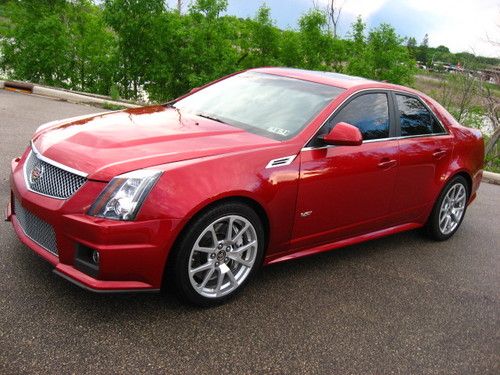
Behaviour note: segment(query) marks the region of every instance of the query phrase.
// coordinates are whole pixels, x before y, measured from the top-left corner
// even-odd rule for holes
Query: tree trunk
[[[85,91],[85,68],[84,63],[82,60],[80,63],[80,75],[81,91]]]
[[[485,156],[489,154],[493,149],[495,145],[500,137],[500,126],[498,126],[493,133],[485,149]]]

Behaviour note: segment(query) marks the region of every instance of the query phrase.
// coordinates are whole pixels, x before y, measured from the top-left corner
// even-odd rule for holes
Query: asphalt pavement
[[[428,240],[417,230],[303,259],[264,268],[239,297],[218,308],[200,309],[183,306],[172,294],[99,295],[80,289],[52,273],[51,266],[18,241],[9,222],[0,222],[0,374],[34,373],[80,374],[183,373],[191,374],[268,373],[286,374],[305,373],[346,374],[500,374],[500,186],[482,184],[477,199],[469,208],[462,226],[451,240],[439,243]],[[3,210],[8,201],[10,160],[25,149],[33,131],[43,122],[87,113],[102,112],[102,109],[0,90],[0,204]]]

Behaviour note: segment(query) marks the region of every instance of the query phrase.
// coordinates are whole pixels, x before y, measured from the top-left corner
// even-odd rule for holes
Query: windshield
[[[247,72],[227,78],[178,101],[173,106],[179,110],[225,123],[255,133],[279,140],[289,139],[301,131],[324,107],[341,93],[343,89],[327,85],[274,75],[254,72]]]

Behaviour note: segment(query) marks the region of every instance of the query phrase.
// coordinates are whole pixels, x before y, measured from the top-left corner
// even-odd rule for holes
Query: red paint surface
[[[424,95],[403,87],[364,80],[344,80],[287,69],[266,68],[259,71],[344,87],[346,91],[328,105],[304,130],[291,140],[279,142],[210,120],[188,115],[182,115],[172,108],[155,106],[54,122],[40,128],[33,138],[35,146],[45,157],[89,174],[89,180],[68,200],[53,199],[29,191],[24,183],[23,166],[27,154],[12,163],[11,190],[23,206],[53,226],[57,237],[59,257],[53,256],[24,235],[13,213],[12,220],[17,234],[23,242],[56,267],[57,272],[91,289],[99,290],[156,289],[161,286],[164,271],[172,245],[190,219],[203,208],[222,199],[241,198],[260,206],[268,224],[269,238],[265,264],[304,256],[418,227],[425,223],[435,201],[447,181],[459,172],[471,180],[471,201],[475,195],[481,179],[483,163],[483,143],[479,132],[461,126],[437,103]],[[419,95],[436,114],[448,131],[449,135],[387,140],[364,143],[358,146],[338,146],[315,149],[303,148],[321,125],[344,100],[356,92],[373,88],[401,91]],[[110,179],[121,173],[148,167],[165,171],[144,203],[135,221],[123,222],[91,217],[85,214]],[[101,255],[100,273],[95,279],[73,268],[75,247],[78,242],[99,250]],[[291,165],[266,169],[269,160],[297,154]]]

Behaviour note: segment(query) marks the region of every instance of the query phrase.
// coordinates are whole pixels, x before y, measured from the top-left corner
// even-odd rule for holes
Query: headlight
[[[139,170],[115,177],[106,187],[91,207],[87,214],[94,216],[117,220],[133,220],[136,216],[144,200],[162,173],[161,171],[147,170]]]

